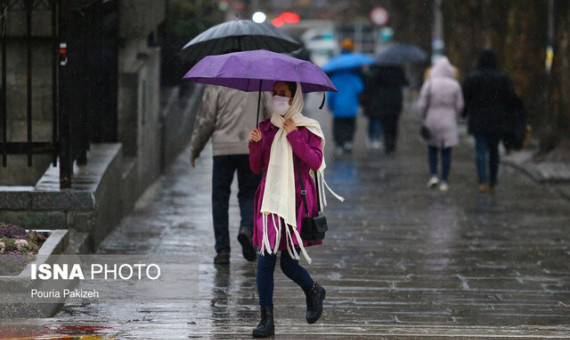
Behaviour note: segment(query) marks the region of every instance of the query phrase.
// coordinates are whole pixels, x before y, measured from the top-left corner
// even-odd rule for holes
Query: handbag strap
[[[300,160],[296,154],[295,157],[297,165],[297,171],[300,184],[301,188],[301,193],[305,210],[307,216],[309,216],[307,200],[306,199],[306,191],[304,188],[303,180],[302,180],[300,168]],[[318,186],[318,179],[315,179],[315,183],[317,192],[317,203],[320,211],[320,204]]]

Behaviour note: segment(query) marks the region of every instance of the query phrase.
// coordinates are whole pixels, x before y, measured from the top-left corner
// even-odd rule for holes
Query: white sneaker
[[[372,147],[372,149],[379,150],[381,147],[381,142],[379,141],[373,141],[371,145]]]
[[[445,182],[441,182],[440,187],[439,185],[439,190],[443,192],[449,191],[448,190],[448,184]]]
[[[432,176],[428,182],[427,187],[430,188],[435,188],[439,182],[438,178],[436,176]]]

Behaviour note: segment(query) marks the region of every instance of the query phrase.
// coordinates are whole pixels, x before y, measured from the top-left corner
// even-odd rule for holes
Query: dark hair
[[[296,92],[297,86],[296,82],[292,82],[288,81],[286,82],[285,82],[289,88],[290,92],[291,90],[292,97],[294,97]]]

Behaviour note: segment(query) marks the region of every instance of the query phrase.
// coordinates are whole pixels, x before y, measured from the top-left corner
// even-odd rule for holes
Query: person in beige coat
[[[190,162],[193,168],[197,159],[211,137],[213,145],[212,208],[216,255],[214,259],[214,264],[229,264],[230,254],[229,219],[229,200],[231,192],[231,186],[236,170],[238,179],[238,199],[241,218],[238,239],[242,247],[243,256],[249,261],[256,261],[257,254],[252,242],[252,238],[254,211],[254,195],[260,181],[260,176],[253,173],[250,168],[249,163],[248,134],[255,127],[258,102],[258,92],[246,92],[222,86],[207,85],[203,95],[201,104],[197,114],[190,144],[191,149]],[[269,93],[262,93],[260,112],[260,121],[271,116],[271,97]]]
[[[451,166],[451,149],[458,144],[457,117],[463,111],[464,102],[461,87],[455,77],[455,72],[447,57],[442,57],[435,64],[429,74],[429,78],[423,83],[418,101],[419,112],[423,114],[424,125],[429,129],[431,136],[426,142],[428,146],[428,157],[430,176],[428,187],[435,188],[438,184],[441,191],[448,191],[448,178]],[[438,176],[438,157],[441,153],[441,177]]]

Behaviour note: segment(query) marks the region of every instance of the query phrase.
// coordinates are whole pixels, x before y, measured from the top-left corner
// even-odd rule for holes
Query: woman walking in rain
[[[303,254],[310,264],[310,260],[304,247],[320,244],[323,242],[304,242],[300,236],[302,218],[306,215],[301,194],[301,180],[306,191],[306,200],[309,213],[313,216],[317,215],[319,209],[315,184],[309,171],[319,172],[318,178],[322,178],[324,167],[323,149],[324,139],[319,123],[302,115],[303,99],[300,83],[277,81],[274,86],[273,95],[273,104],[274,112],[272,118],[262,122],[249,134],[250,166],[254,173],[264,173],[255,197],[255,213],[253,243],[260,248],[257,270],[257,287],[261,309],[261,320],[253,332],[253,337],[266,337],[274,334],[273,302],[274,280],[273,276],[277,258],[277,251],[281,251],[280,265],[284,274],[300,286],[305,293],[307,306],[306,319],[310,325],[321,317],[326,290],[312,279],[309,273],[299,263],[299,253]]]
[[[438,184],[441,191],[448,191],[448,178],[451,166],[451,151],[454,146],[458,144],[457,117],[459,113],[463,110],[464,102],[460,84],[455,80],[454,69],[447,57],[441,57],[431,69],[428,80],[422,86],[418,103],[419,111],[423,113],[424,124],[430,132],[431,136],[426,142],[428,145],[428,159],[430,174],[430,178],[428,182],[428,187],[435,188]],[[438,176],[438,157],[441,153],[441,177]]]

